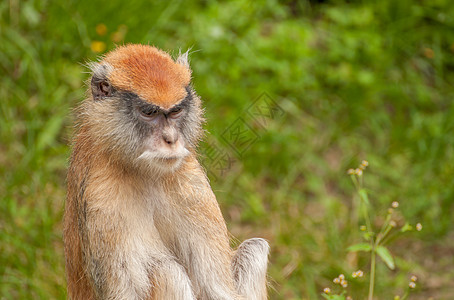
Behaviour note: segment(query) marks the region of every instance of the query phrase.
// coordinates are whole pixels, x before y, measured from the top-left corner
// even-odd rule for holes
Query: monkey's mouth
[[[185,149],[187,148],[182,148],[181,150],[177,151],[173,151],[169,153],[169,151],[154,151],[146,150],[136,159],[141,160],[143,160],[159,162],[168,163],[173,163],[177,162],[181,160],[189,154],[189,150]]]
[[[170,157],[165,157],[157,160],[161,160],[167,162],[171,162],[182,158],[183,157],[172,156]]]

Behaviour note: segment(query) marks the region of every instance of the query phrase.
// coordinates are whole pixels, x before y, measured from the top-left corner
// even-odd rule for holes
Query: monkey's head
[[[111,159],[120,161],[132,167],[137,166],[154,167],[160,170],[175,170],[185,157],[194,151],[201,134],[202,112],[199,99],[190,85],[191,74],[186,53],[173,60],[170,55],[151,46],[141,45],[128,45],[120,47],[109,53],[99,63],[92,63],[91,95],[83,104],[79,122],[92,139],[92,147],[109,155]]]

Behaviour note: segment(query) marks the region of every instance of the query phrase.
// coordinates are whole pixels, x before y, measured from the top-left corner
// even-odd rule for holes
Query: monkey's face
[[[171,171],[176,169],[187,155],[195,148],[201,131],[202,112],[200,108],[200,101],[189,85],[190,72],[187,66],[173,61],[168,55],[164,54],[149,46],[141,46],[137,49],[132,46],[122,47],[108,55],[105,60],[93,66],[93,76],[91,82],[92,99],[87,100],[86,114],[85,121],[91,124],[92,135],[96,136],[98,147],[103,147],[113,158],[121,160],[131,166],[150,168],[160,171]],[[161,68],[156,71],[152,68]]]

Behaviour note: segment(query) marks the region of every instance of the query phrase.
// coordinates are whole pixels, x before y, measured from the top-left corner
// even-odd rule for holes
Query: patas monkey
[[[226,225],[205,173],[196,159],[196,146],[202,135],[201,124],[203,119],[200,99],[190,85],[191,74],[186,54],[180,55],[175,61],[166,53],[151,46],[139,45],[127,45],[110,52],[98,63],[92,63],[91,94],[78,109],[76,131],[67,179],[68,189],[64,221],[64,234],[68,295],[72,300],[88,299],[267,299],[266,274],[269,245],[264,239],[251,239],[242,243],[236,251],[231,250]]]

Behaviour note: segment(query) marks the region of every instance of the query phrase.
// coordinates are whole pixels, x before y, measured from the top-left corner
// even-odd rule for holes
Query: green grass
[[[398,1],[329,1],[321,3],[301,1],[237,1],[231,2],[197,1],[159,1],[153,4],[143,1],[26,1],[12,0],[0,2],[0,179],[0,297],[7,299],[65,299],[64,262],[61,237],[61,222],[65,193],[64,179],[72,128],[71,110],[84,96],[87,69],[82,65],[98,56],[90,49],[93,41],[103,42],[107,50],[114,49],[113,32],[124,39],[117,42],[150,43],[175,54],[192,47],[193,84],[206,105],[208,138],[201,153],[214,146],[236,160],[221,177],[215,166],[204,160],[230,230],[240,240],[255,236],[267,237],[272,247],[269,272],[274,289],[269,292],[272,299],[320,299],[322,290],[340,273],[350,273],[360,267],[367,274],[368,256],[347,254],[347,247],[356,242],[358,227],[352,220],[351,196],[355,191],[345,171],[365,158],[371,163],[364,183],[378,215],[382,215],[392,201],[399,200],[401,213],[412,223],[422,222],[424,231],[398,240],[390,248],[396,256],[396,272],[387,270],[381,263],[377,265],[375,294],[377,299],[390,299],[407,285],[409,274],[418,274],[418,287],[410,299],[450,299],[454,297],[453,243],[454,113],[454,8],[448,0]],[[223,139],[223,132],[241,116],[259,138],[238,157]],[[280,108],[283,114],[262,126],[247,114],[249,106],[265,91]],[[367,293],[368,284],[366,280],[351,285],[354,300]],[[107,33],[101,37],[96,31],[96,25],[106,24]],[[384,221],[378,218],[372,221],[379,226]]]

